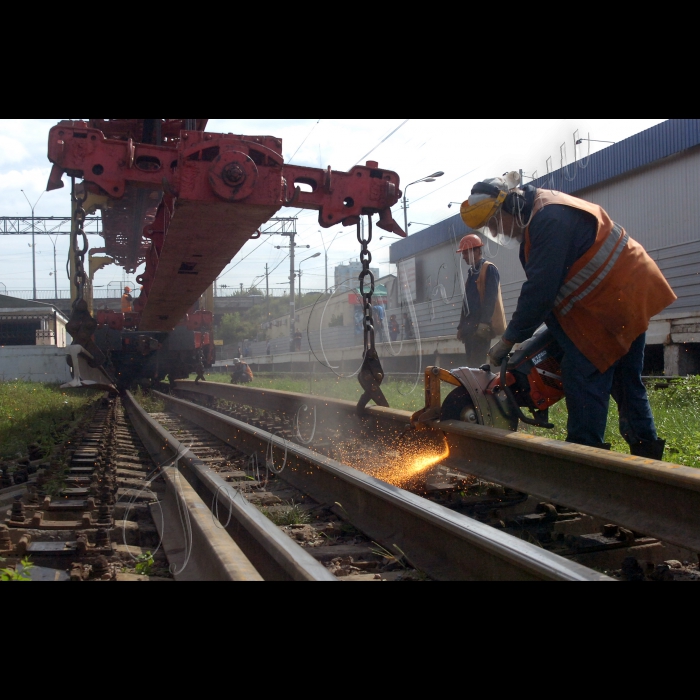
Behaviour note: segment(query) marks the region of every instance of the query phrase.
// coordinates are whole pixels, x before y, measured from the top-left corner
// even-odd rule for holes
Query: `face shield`
[[[488,239],[507,249],[513,249],[517,248],[521,245],[523,236],[521,229],[516,226],[515,217],[509,215],[510,225],[504,224],[503,212],[499,210],[479,231]]]
[[[508,193],[504,191],[500,191],[497,197],[481,194],[472,195],[469,200],[461,206],[461,216],[466,225],[480,233],[490,240],[505,248],[510,249],[519,247],[522,237],[521,229],[515,225],[515,218],[511,216],[507,217],[511,224],[504,225],[504,220],[502,208]]]

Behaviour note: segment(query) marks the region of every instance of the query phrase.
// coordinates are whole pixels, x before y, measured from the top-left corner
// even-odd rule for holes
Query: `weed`
[[[380,557],[386,560],[387,565],[397,565],[406,571],[408,568],[403,552],[395,545],[394,546],[400,553],[399,557],[375,542],[371,543],[377,548],[371,550],[372,554]]]
[[[147,413],[161,413],[165,412],[165,402],[160,399],[154,398],[151,392],[138,387],[134,392],[132,392],[135,399]]]
[[[261,508],[261,512],[277,526],[304,525],[310,524],[311,520],[309,513],[300,505],[292,501],[287,503],[284,510],[272,512],[266,508]]]
[[[137,575],[150,576],[152,575],[155,562],[151,552],[147,552],[146,554],[142,555],[137,558],[137,563],[135,567],[135,572]]]
[[[10,568],[0,569],[0,582],[27,582],[31,581],[31,572],[34,567],[32,563],[29,559],[22,559],[21,564],[14,568]]]

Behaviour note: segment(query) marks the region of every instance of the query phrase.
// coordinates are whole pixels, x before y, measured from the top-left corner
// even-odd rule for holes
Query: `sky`
[[[661,119],[211,119],[206,131],[252,135],[273,135],[283,140],[285,162],[299,165],[347,170],[368,160],[378,161],[381,168],[398,172],[403,186],[441,170],[446,174],[433,183],[417,183],[408,190],[410,231],[411,235],[458,212],[447,204],[467,200],[474,182],[520,168],[527,174],[547,174],[546,160],[551,157],[554,171],[560,167],[564,143],[566,162],[574,162],[574,132],[592,140],[617,142],[660,123]],[[30,216],[34,203],[36,216],[66,216],[70,214],[69,188],[44,194],[51,166],[46,157],[48,131],[61,119],[0,119],[0,216]],[[303,269],[302,289],[322,290],[325,285],[324,242],[328,249],[328,272],[331,285],[335,265],[358,259],[359,250],[354,227],[320,229],[317,212],[282,209],[279,216],[298,216],[299,246],[311,246],[297,255]],[[234,260],[218,283],[230,287],[265,286],[265,262],[275,271],[270,280],[271,289],[288,288],[289,267],[285,252],[274,247],[288,244],[288,239],[264,236],[262,240],[249,242]],[[1,236],[0,241],[0,292],[32,289],[32,237]],[[36,236],[37,289],[53,290],[54,246],[48,236]],[[386,275],[394,271],[388,262],[391,239],[377,240],[386,233],[377,228],[377,238],[371,247],[375,265]],[[95,286],[117,288],[126,278],[121,270],[112,265],[96,275]],[[68,289],[65,271],[68,236],[56,239],[59,289]],[[583,143],[575,154],[580,158],[607,147],[606,143]],[[397,205],[394,216],[403,228],[403,210]],[[103,240],[94,236],[90,246],[99,248]],[[302,261],[320,251],[320,258]]]

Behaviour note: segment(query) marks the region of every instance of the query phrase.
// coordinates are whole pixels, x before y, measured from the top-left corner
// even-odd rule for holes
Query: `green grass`
[[[286,504],[286,506],[283,510],[272,512],[266,508],[260,509],[263,514],[277,526],[304,525],[309,524],[311,520],[309,513],[293,501]]]
[[[674,382],[669,389],[650,389],[649,397],[659,436],[668,442],[665,457],[667,461],[700,469],[700,376],[693,376]],[[550,421],[556,425],[554,430],[539,429],[525,426],[524,432],[554,439],[565,440],[568,414],[563,401],[550,410]],[[618,426],[619,417],[616,403],[612,400],[605,440],[612,444],[612,450],[629,454],[629,448],[619,433]]]
[[[700,469],[700,377],[694,376],[675,382],[667,389],[650,389],[650,401],[660,437],[667,440],[665,460]],[[363,392],[356,379],[322,378],[311,380],[279,378],[275,379],[258,378],[249,386],[324,396],[352,401],[358,401]],[[422,408],[424,400],[422,383],[411,393],[414,385],[403,382],[386,382],[382,388],[392,408],[409,411],[416,411]],[[556,425],[554,430],[539,429],[526,426],[521,427],[521,431],[553,439],[565,440],[568,414],[563,400],[550,411],[550,421]],[[611,443],[614,451],[629,454],[628,446],[619,434],[617,405],[612,400],[606,436],[606,441]],[[228,383],[227,375],[207,375],[207,381]]]
[[[14,458],[18,452],[26,456],[28,444],[37,443],[48,453],[52,446],[62,441],[67,424],[79,418],[93,400],[97,399],[102,393],[87,389],[60,390],[59,386],[16,381],[14,382],[0,382],[0,459]]]
[[[161,413],[165,412],[165,402],[152,396],[150,392],[146,391],[139,387],[132,391],[134,398],[147,413]]]

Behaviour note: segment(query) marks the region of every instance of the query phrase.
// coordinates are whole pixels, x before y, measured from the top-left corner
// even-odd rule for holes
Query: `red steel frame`
[[[348,172],[284,165],[281,141],[275,137],[204,133],[207,120],[111,120],[93,119],[88,122],[63,121],[50,131],[48,156],[53,165],[48,190],[63,188],[63,174],[83,179],[89,192],[110,198],[103,208],[105,252],[131,272],[145,261],[147,269],[138,282],[144,286],[135,310],[141,314],[141,330],[171,330],[184,316],[193,303],[210,286],[246,241],[257,236],[258,228],[285,206],[318,210],[321,227],[357,225],[362,215],[379,214],[378,226],[397,235],[406,235],[392,218],[391,209],[401,197],[399,176],[371,161]],[[182,128],[185,124],[197,126],[195,131]],[[141,142],[147,136],[153,143]]]

